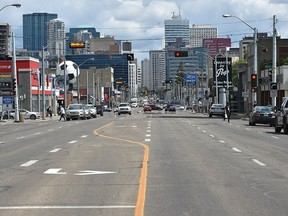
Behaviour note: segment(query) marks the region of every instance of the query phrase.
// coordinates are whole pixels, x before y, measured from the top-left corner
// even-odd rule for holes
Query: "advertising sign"
[[[216,84],[216,79],[218,87],[226,87],[227,85],[227,75],[228,77],[229,88],[232,84],[232,62],[231,58],[227,58],[227,63],[225,57],[219,57],[216,59],[214,59],[213,70],[213,82],[215,86]]]

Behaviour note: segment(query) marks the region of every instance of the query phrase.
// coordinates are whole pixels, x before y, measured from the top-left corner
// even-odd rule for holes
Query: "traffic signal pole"
[[[12,34],[12,40],[13,58],[12,57],[13,61],[13,78],[14,76],[13,84],[13,86],[15,81],[15,87],[14,91],[15,93],[14,97],[15,113],[15,119],[14,117],[15,122],[19,122],[19,111],[18,100],[19,102],[18,95],[18,87],[17,76],[16,59],[15,41],[15,37],[13,31]]]
[[[277,43],[276,38],[277,34],[276,29],[276,17],[274,14],[273,19],[273,51],[272,68],[272,83],[276,83],[277,82],[276,77],[277,76],[276,74],[276,70],[277,64],[276,66],[277,60],[277,55],[276,51]],[[276,105],[276,100],[278,98],[274,95],[273,94],[272,101],[272,106],[275,107]],[[277,84],[276,85],[277,87]],[[271,89],[270,90],[271,92]]]

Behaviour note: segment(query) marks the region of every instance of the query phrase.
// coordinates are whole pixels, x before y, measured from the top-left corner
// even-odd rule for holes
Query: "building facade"
[[[183,19],[182,20],[181,15],[177,15],[173,14],[172,19],[164,21],[165,35],[164,34],[165,40],[165,48],[170,48],[174,47],[175,48],[179,47],[183,47],[189,44],[190,37],[189,34],[189,22],[187,19]]]
[[[47,22],[47,50],[50,56],[65,56],[66,52],[66,47],[65,30],[65,26],[64,22],[57,19],[54,19]]]
[[[203,47],[203,39],[216,38],[217,38],[218,34],[218,29],[213,27],[201,25],[197,25],[193,24],[192,27],[191,29],[190,27],[190,42],[189,47],[193,48],[194,47]]]
[[[47,46],[47,24],[50,20],[57,19],[58,14],[42,13],[35,13],[31,14],[24,14],[23,17],[23,48],[29,51],[37,51],[42,50],[42,48]]]
[[[4,58],[8,56],[10,48],[10,34],[11,28],[9,24],[7,23],[0,23],[0,58]]]
[[[165,55],[165,51],[163,50],[154,50],[149,52],[150,65],[150,69],[152,74],[152,78],[150,82],[151,82],[152,88],[153,90],[157,90],[159,88],[163,86],[163,82],[166,80],[166,76]]]

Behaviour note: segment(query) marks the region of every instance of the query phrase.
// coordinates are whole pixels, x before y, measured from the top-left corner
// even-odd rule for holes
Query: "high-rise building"
[[[197,25],[193,24],[192,27],[191,29],[190,27],[190,45],[188,45],[192,48],[197,47],[203,47],[203,39],[212,38],[217,38],[217,28],[208,26],[201,25]]]
[[[47,35],[47,43],[49,46],[47,47],[47,51],[48,51],[50,56],[64,56],[66,52],[65,30],[65,23],[57,19],[54,19],[47,22],[47,30],[48,28]]]
[[[148,89],[152,89],[153,88],[152,85],[152,81],[151,83],[152,77],[152,73],[150,67],[150,61],[147,59],[145,59],[141,61],[141,66],[142,76],[141,80],[142,78],[141,86],[144,87],[144,86],[148,88]]]
[[[57,19],[57,14],[43,13],[34,13],[32,14],[24,14],[23,17],[23,48],[28,50],[29,51],[42,50],[42,48],[47,46],[47,22],[48,22],[53,19]]]
[[[175,48],[184,47],[189,44],[189,21],[186,19],[182,19],[180,14],[178,16],[174,14],[173,15],[171,20],[166,20],[164,21],[165,35],[165,48]]]
[[[162,82],[166,80],[166,75],[165,56],[165,51],[163,50],[154,50],[149,52],[150,65],[150,69],[152,74],[152,78],[150,81],[152,85],[152,89],[155,90],[158,88],[162,87]]]
[[[7,23],[0,23],[0,57],[2,58],[8,56],[9,52],[10,42],[10,34],[11,28],[9,24]]]
[[[85,42],[90,39],[93,38],[100,38],[100,32],[97,32],[95,28],[90,26],[80,26],[78,27],[70,28],[68,33],[66,35],[68,39],[67,42],[66,50],[66,54],[72,54],[76,52],[78,54],[85,54],[80,52],[76,49],[70,49],[69,47],[69,43],[72,42]],[[88,48],[87,46],[84,50],[84,51],[87,55],[87,48]]]

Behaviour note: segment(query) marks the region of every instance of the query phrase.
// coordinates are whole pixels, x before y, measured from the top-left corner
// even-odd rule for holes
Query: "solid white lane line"
[[[252,159],[254,162],[261,166],[267,166],[265,164],[256,159]]]
[[[35,209],[119,209],[132,208],[136,208],[136,206],[129,205],[125,206],[121,206],[113,205],[115,206],[111,205],[113,206],[10,206],[4,207],[6,206],[0,206],[0,210],[18,210]]]
[[[61,150],[61,148],[58,148],[54,149],[48,152],[52,153],[55,153]]]
[[[233,151],[241,153],[242,151],[237,148],[233,147],[233,149],[232,147]]]
[[[77,140],[72,140],[74,141],[70,141],[69,144],[72,144],[77,142]]]
[[[27,167],[32,165],[36,163],[37,162],[39,161],[37,160],[31,160],[19,166],[23,167]]]

